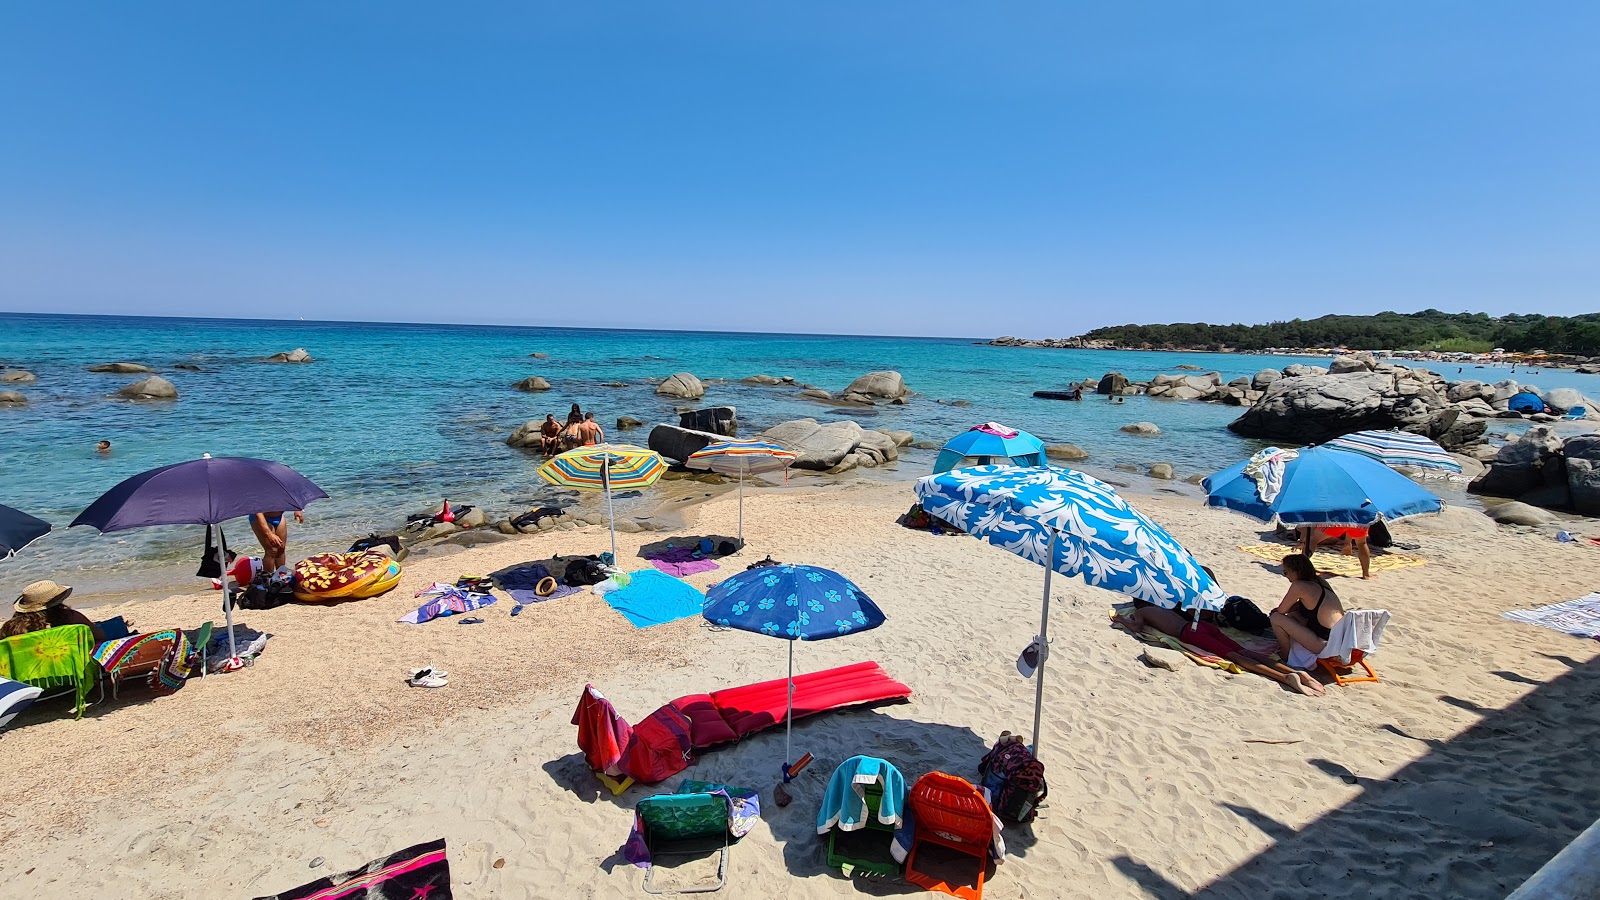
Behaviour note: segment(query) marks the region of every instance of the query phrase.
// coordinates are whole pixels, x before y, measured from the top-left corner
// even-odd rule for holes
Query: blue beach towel
[[[877,816],[880,823],[897,827],[901,824],[906,793],[906,785],[902,774],[890,763],[882,759],[859,755],[842,762],[830,778],[817,819],[818,834],[826,834],[834,825],[843,831],[853,831],[866,827],[869,814],[865,793],[866,785],[877,784],[883,789]]]
[[[700,615],[706,599],[702,593],[684,582],[654,569],[644,569],[631,573],[631,582],[627,586],[606,592],[602,598],[638,628]]]

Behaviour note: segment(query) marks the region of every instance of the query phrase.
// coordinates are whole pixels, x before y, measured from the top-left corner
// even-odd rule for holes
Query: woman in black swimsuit
[[[1317,656],[1325,649],[1331,629],[1344,615],[1341,601],[1308,557],[1302,554],[1290,554],[1282,560],[1283,574],[1292,583],[1283,600],[1269,618],[1283,658],[1287,660],[1294,645],[1298,644]]]

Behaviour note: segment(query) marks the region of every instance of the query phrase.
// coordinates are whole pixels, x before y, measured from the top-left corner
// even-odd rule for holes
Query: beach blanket
[[[417,598],[428,597],[428,601],[416,610],[396,621],[412,624],[421,624],[437,618],[475,610],[496,603],[496,598],[491,594],[471,592],[454,586],[436,582],[417,594]]]
[[[278,894],[256,898],[256,900],[420,900],[451,900],[452,896],[445,839],[438,840],[413,846],[373,861],[360,868],[324,878]]]
[[[115,685],[125,679],[125,668],[150,645],[163,644],[164,650],[159,665],[146,676],[151,690],[159,694],[171,694],[181,687],[189,676],[193,660],[187,635],[180,630],[167,630],[146,634],[140,634],[107,641],[97,646],[91,655]]]
[[[502,571],[495,575],[495,579],[502,589],[506,591],[517,604],[522,605],[558,599],[581,592],[582,588],[561,583],[558,578],[555,590],[548,595],[542,596],[537,593],[536,587],[544,578],[555,577],[544,564],[534,563]]]
[[[76,716],[81,718],[88,694],[95,683],[99,669],[92,655],[95,647],[92,630],[87,626],[79,624],[46,629],[0,640],[0,677],[29,684],[46,689],[74,686],[76,698]]]
[[[652,565],[659,570],[671,576],[682,577],[721,568],[717,563],[699,556],[694,548],[686,547],[674,547],[648,558]]]
[[[605,592],[602,599],[637,627],[644,627],[699,615],[704,607],[705,595],[686,583],[653,568],[630,573],[631,579],[626,586]]]
[[[1254,454],[1243,469],[1243,473],[1256,483],[1257,492],[1263,502],[1271,504],[1283,487],[1287,463],[1297,458],[1299,454],[1297,450],[1285,450],[1274,447],[1269,447]]]
[[[1538,625],[1571,635],[1600,640],[1600,592],[1595,592],[1580,598],[1529,610],[1514,610],[1503,613],[1503,618],[1526,623]]]
[[[1352,577],[1358,577],[1361,573],[1359,558],[1353,555],[1348,557],[1339,552],[1326,549],[1318,549],[1312,560],[1321,573]],[[1370,571],[1376,573],[1421,566],[1427,562],[1424,558],[1406,553],[1390,551],[1378,551],[1374,549],[1370,561]],[[1240,546],[1239,549],[1259,559],[1274,563],[1280,563],[1284,556],[1297,552],[1296,548],[1280,544],[1264,543]]]

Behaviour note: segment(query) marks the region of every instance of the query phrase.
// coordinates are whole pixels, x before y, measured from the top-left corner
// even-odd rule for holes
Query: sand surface
[[[893,521],[912,501],[907,484],[797,485],[748,493],[744,563],[764,555],[836,568],[862,585],[890,617],[877,631],[799,647],[801,671],[875,658],[916,692],[909,703],[824,715],[795,725],[795,748],[816,754],[785,810],[769,802],[784,747],[780,728],[711,754],[666,784],[610,798],[585,770],[569,719],[582,684],[592,681],[635,721],[674,696],[783,676],[783,643],[686,621],[637,630],[590,593],[530,607],[513,619],[507,599],[484,611],[485,625],[396,624],[424,584],[552,555],[603,550],[604,529],[543,535],[408,562],[400,589],[372,601],[240,613],[240,621],[273,637],[257,665],[154,699],[134,687],[75,722],[54,703],[0,732],[0,880],[8,897],[247,898],[273,893],[427,839],[447,838],[456,897],[639,897],[643,874],[618,857],[635,800],[692,776],[761,789],[766,818],[732,853],[726,897],[802,898],[904,893],[905,885],[852,882],[827,869],[813,819],[832,767],[855,752],[888,757],[911,779],[935,768],[974,778],[977,760],[1000,732],[1030,727],[1034,689],[1012,662],[1038,628],[1040,568],[971,538],[906,531]],[[1427,565],[1334,584],[1349,607],[1388,608],[1396,617],[1374,662],[1384,683],[1331,688],[1322,700],[1301,697],[1261,678],[1187,666],[1174,673],[1143,666],[1140,643],[1106,623],[1111,594],[1058,577],[1042,751],[1050,784],[1049,804],[1033,825],[1006,829],[1011,857],[992,874],[987,897],[1501,897],[1600,814],[1600,644],[1500,619],[1501,611],[1570,599],[1600,587],[1600,550],[1492,527],[1480,513],[1457,511],[1394,531]],[[1197,552],[1231,591],[1274,605],[1286,582],[1235,546],[1260,541],[1258,525],[1183,498],[1156,496],[1134,502]],[[114,607],[146,630],[221,619],[214,591]],[[685,534],[728,533],[734,525],[732,496],[684,511]],[[406,687],[405,671],[428,662],[451,671],[447,689]],[[619,535],[623,559],[662,535]],[[691,577],[700,588],[735,569]]]

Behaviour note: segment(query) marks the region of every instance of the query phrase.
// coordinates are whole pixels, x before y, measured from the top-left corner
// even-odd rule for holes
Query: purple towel
[[[720,568],[718,564],[709,560],[698,558],[694,549],[687,547],[675,547],[658,554],[649,560],[653,566],[664,573],[677,577],[683,577]]]

